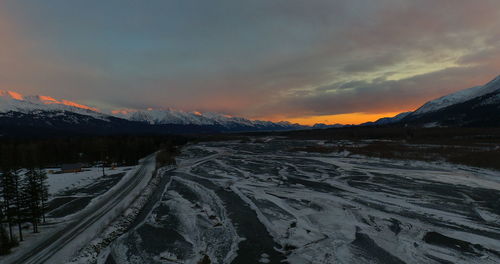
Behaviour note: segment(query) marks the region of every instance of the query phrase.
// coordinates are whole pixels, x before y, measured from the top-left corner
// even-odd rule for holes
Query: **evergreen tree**
[[[22,188],[26,203],[27,214],[27,218],[32,224],[34,233],[38,233],[38,226],[42,214],[41,205],[41,193],[42,193],[39,181],[38,176],[35,169],[30,168],[23,179]]]
[[[36,169],[35,172],[36,178],[39,188],[39,192],[40,206],[42,221],[44,223],[46,223],[45,215],[47,208],[47,202],[49,197],[48,188],[48,181],[47,183],[48,178],[47,173],[41,169]]]
[[[24,218],[22,214],[23,207],[24,201],[24,197],[21,191],[20,173],[16,170],[13,170],[12,173],[14,184],[14,186],[13,191],[15,208],[14,213],[16,222],[18,227],[19,239],[21,241],[23,241],[22,224]]]
[[[9,238],[9,236],[3,226],[4,225],[0,225],[0,255],[5,255],[10,253],[10,250],[16,243]]]
[[[9,231],[9,236],[10,240],[13,240],[13,232],[12,227],[15,222],[16,217],[15,208],[15,193],[14,189],[15,189],[14,177],[11,170],[5,168],[2,173],[1,188],[2,186],[2,195],[4,203],[4,212],[6,221],[8,225]]]

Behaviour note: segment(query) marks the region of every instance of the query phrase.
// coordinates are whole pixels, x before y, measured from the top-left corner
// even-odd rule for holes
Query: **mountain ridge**
[[[342,127],[346,125],[333,125],[317,124],[313,126],[308,126],[286,122],[277,122],[254,120],[210,112],[203,113],[194,111],[190,112],[171,109],[125,109],[115,110],[110,113],[103,113],[97,108],[62,99],[39,95],[31,96],[26,96],[13,91],[0,90],[0,135],[33,134],[44,130],[47,134],[54,133],[113,134],[140,133],[180,134],[199,133],[249,132],[254,131],[279,131],[309,129],[320,129]],[[358,126],[401,126],[434,127],[500,126],[500,75],[484,85],[461,90],[429,101],[414,111],[401,113],[393,117],[382,118],[373,122],[362,123]]]
[[[45,130],[97,133],[196,133],[238,132],[257,131],[269,131],[302,129],[308,127],[297,124],[292,124],[288,122],[275,122],[245,119],[240,117],[231,117],[226,115],[214,113],[185,112],[180,110],[164,109],[130,110],[126,111],[122,110],[114,111],[110,114],[101,112],[96,108],[70,101],[41,95],[27,96],[12,91],[0,90],[0,134],[7,134],[7,130],[13,134],[26,129],[41,128]]]
[[[254,120],[238,117],[234,117],[227,115],[211,112],[196,112],[198,111],[189,112],[171,109],[154,109],[150,108],[143,110],[130,109],[124,110],[116,110],[112,112],[114,116],[129,120],[148,123],[154,125],[175,124],[214,125],[229,128],[237,126],[243,126],[259,128],[269,127],[284,128],[305,128],[305,126],[284,121],[280,122],[275,122],[258,120]]]
[[[431,100],[425,103],[413,112],[407,112],[399,114],[394,117],[390,117],[382,118],[376,121],[362,124],[363,126],[370,125],[380,126],[387,125],[395,125],[431,127],[450,126],[456,126],[460,127],[467,126],[500,126],[500,75],[484,85],[465,89]]]

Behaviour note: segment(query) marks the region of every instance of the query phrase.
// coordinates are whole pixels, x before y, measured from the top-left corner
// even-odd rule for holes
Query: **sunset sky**
[[[91,0],[79,1],[57,0],[0,0],[0,90],[10,90],[26,94],[42,94],[86,104],[106,111],[123,108],[171,108],[189,111],[211,111],[249,118],[277,121],[284,120],[306,124],[320,123],[358,123],[415,109],[424,102],[451,92],[485,83],[500,74],[500,0],[280,0],[224,1],[188,0]]]

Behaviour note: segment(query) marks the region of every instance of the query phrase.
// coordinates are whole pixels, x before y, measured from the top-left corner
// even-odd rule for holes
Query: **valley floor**
[[[212,263],[307,263],[500,263],[500,172],[450,164],[410,161],[399,161],[352,156],[347,153],[326,154],[289,151],[318,142],[293,140],[260,140],[256,142],[211,142],[188,146],[179,158],[179,169],[164,174],[156,199],[151,199],[147,208],[128,232],[112,244],[103,263],[206,263],[198,261],[209,258]]]

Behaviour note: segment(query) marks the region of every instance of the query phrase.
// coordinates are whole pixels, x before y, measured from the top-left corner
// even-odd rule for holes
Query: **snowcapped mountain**
[[[281,130],[305,128],[306,127],[296,124],[292,124],[288,122],[280,122],[276,123],[268,121],[252,120],[209,112],[202,113],[198,112],[188,112],[170,109],[150,109],[143,110],[117,110],[112,112],[115,117],[123,118],[128,120],[142,122],[154,125],[164,125],[168,124],[185,125],[216,126],[231,130]]]
[[[500,76],[499,76],[483,86],[478,86],[459,91],[439,98],[428,102],[414,112],[412,115],[420,115],[436,111],[452,105],[462,103],[475,98],[498,91],[500,88]]]
[[[439,127],[443,126],[454,127],[465,127],[500,126],[500,75],[483,86],[478,86],[463,90],[429,101],[413,112],[402,113],[392,118],[384,118],[380,119],[375,122],[366,123],[365,125],[399,125],[429,127]]]
[[[102,113],[98,109],[67,100],[57,99],[47,96],[26,96],[10,91],[0,91],[0,135],[6,135],[59,134],[113,134],[146,133],[166,134],[205,133],[255,131],[288,130],[306,128],[302,126],[283,122],[276,123],[267,121],[256,121],[214,113],[187,112],[175,110],[122,110],[114,111],[110,114]]]
[[[53,115],[60,115],[66,112],[75,113],[107,121],[109,116],[99,112],[98,109],[66,100],[60,100],[47,96],[42,96],[38,95],[32,96],[25,96],[15,92],[0,90],[0,114],[5,114],[11,112],[27,114],[39,115],[43,113],[50,113]]]
[[[25,96],[15,92],[9,91],[0,91],[0,136],[48,136],[82,134],[103,134],[132,133],[140,131],[144,129],[133,122],[117,118],[99,112],[98,109],[66,100],[60,100],[47,96]]]

